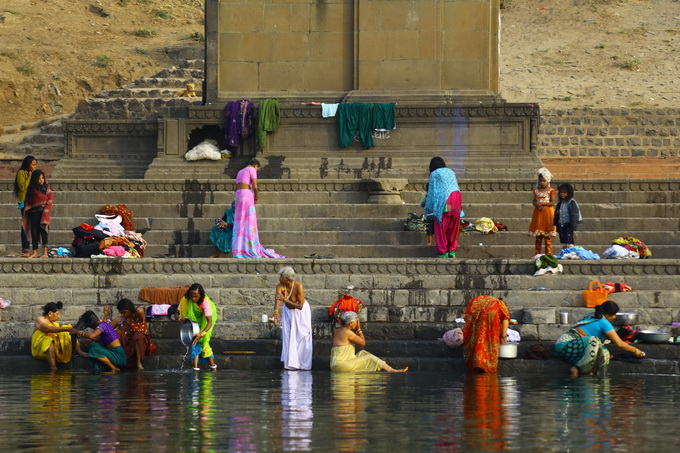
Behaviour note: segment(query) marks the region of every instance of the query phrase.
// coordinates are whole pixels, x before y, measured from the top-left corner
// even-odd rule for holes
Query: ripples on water
[[[160,371],[111,375],[83,372],[27,375],[0,373],[0,399],[2,403],[0,441],[3,450],[48,451],[221,451],[244,452],[267,451],[396,451],[403,452],[476,451],[515,449],[534,451],[679,451],[680,437],[676,434],[680,409],[680,376],[617,376],[575,379],[534,376],[455,375],[431,372],[411,372],[403,374],[365,373],[238,371],[221,370],[217,373]]]

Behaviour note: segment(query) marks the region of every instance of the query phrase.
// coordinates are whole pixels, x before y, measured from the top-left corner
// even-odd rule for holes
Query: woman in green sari
[[[199,331],[195,336],[192,345],[191,353],[194,370],[199,371],[198,364],[208,362],[211,370],[216,370],[217,366],[214,360],[214,354],[210,344],[210,340],[215,323],[216,311],[216,307],[209,297],[205,295],[205,291],[201,284],[195,283],[189,287],[185,295],[181,300],[179,306],[179,321],[183,323],[186,318],[199,324]]]

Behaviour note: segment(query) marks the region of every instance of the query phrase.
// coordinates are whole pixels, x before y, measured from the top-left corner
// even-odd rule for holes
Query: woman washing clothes
[[[335,330],[333,338],[333,343],[331,351],[331,371],[375,371],[384,370],[390,372],[404,372],[408,371],[408,367],[401,369],[394,369],[381,359],[363,350],[356,354],[354,345],[365,346],[366,342],[357,313],[350,311],[346,311],[341,318],[341,326]]]
[[[256,158],[252,158],[246,167],[239,171],[236,178],[234,201],[234,217],[231,253],[234,258],[285,258],[285,256],[279,255],[272,249],[266,249],[260,244],[255,205],[259,199],[259,192],[257,178],[257,172],[260,167],[260,163]]]
[[[125,366],[126,362],[126,358],[125,353],[115,329],[107,322],[99,319],[97,315],[92,311],[88,309],[80,318],[71,332],[89,341],[89,346],[86,351],[82,349],[80,342],[76,342],[76,352],[82,357],[89,358],[94,368],[98,370],[106,370],[105,366],[112,372],[119,372],[121,367]],[[90,328],[94,332],[84,332],[85,328]]]
[[[210,344],[210,340],[215,324],[216,313],[217,313],[215,305],[205,293],[204,288],[198,282],[191,285],[179,304],[179,322],[184,322],[185,318],[199,324],[199,331],[193,339],[191,354],[194,371],[200,371],[198,364],[208,362],[211,370],[216,370],[217,366],[214,360],[214,354]]]
[[[506,304],[500,299],[487,295],[483,295],[474,298],[470,301],[464,314],[465,324],[463,334],[463,344],[465,352],[465,362],[468,370],[495,373],[498,367],[498,360],[501,344],[507,343],[507,333],[510,317]]]
[[[155,354],[156,346],[152,341],[148,333],[148,328],[145,311],[142,307],[135,307],[133,303],[127,298],[123,298],[117,304],[117,309],[120,316],[111,322],[115,329],[125,353],[127,360],[126,367],[131,368],[144,369],[142,362],[145,356]],[[104,310],[104,317],[108,318],[110,307],[106,306]]]
[[[607,301],[595,307],[594,313],[586,316],[577,322],[570,330],[559,337],[555,345],[555,349],[558,355],[572,365],[569,370],[571,376],[575,377],[580,374],[596,374],[602,368],[608,365],[610,361],[610,354],[603,342],[607,338],[621,349],[632,353],[637,357],[644,357],[644,352],[633,346],[621,340],[611,323],[614,319],[619,310],[618,305],[611,301]]]

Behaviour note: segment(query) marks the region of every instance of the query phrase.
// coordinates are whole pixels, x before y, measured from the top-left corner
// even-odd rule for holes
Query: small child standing
[[[544,239],[545,241],[545,255],[552,255],[552,237],[556,236],[556,229],[553,224],[554,218],[555,190],[550,185],[553,176],[547,168],[543,167],[537,171],[537,186],[532,192],[532,203],[534,206],[534,210],[529,228],[528,235],[535,237],[535,255],[541,254],[541,246]]]
[[[553,223],[557,228],[561,244],[563,249],[574,246],[574,232],[582,221],[580,209],[577,203],[573,198],[574,194],[574,189],[570,184],[566,183],[558,186],[558,202],[555,208],[554,219]]]

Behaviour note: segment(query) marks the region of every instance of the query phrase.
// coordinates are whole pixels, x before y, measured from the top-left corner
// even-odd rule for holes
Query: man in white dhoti
[[[282,347],[281,360],[286,370],[310,370],[312,366],[312,352],[313,348],[311,320],[311,312],[309,304],[305,299],[303,285],[299,282],[295,282],[296,274],[292,267],[286,266],[279,270],[279,283],[276,288],[274,314],[276,321],[280,320],[282,328]]]

